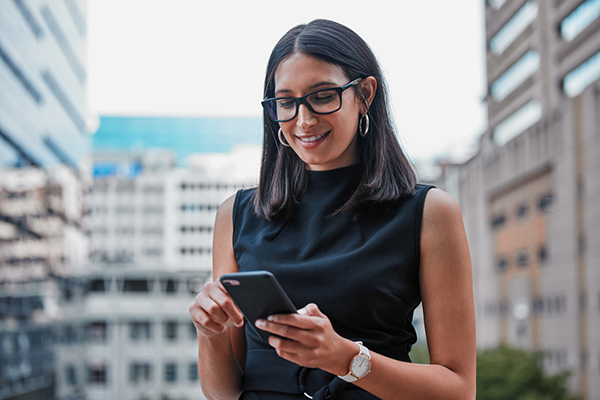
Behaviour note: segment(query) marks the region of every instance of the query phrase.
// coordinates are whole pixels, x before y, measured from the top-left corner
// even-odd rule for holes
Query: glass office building
[[[84,182],[80,169],[82,158],[89,150],[89,133],[86,127],[85,103],[86,83],[85,53],[86,41],[86,0],[8,0],[0,2],[0,400],[22,396],[29,398],[55,398],[54,343],[56,339],[56,323],[65,315],[63,301],[74,296],[73,276],[85,265],[87,237],[80,225]],[[61,398],[80,398],[75,384],[72,390]]]

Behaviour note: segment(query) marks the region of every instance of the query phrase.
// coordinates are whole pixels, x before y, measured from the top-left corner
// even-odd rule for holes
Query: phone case
[[[222,275],[220,281],[257,334],[266,342],[271,334],[255,327],[255,323],[257,319],[265,319],[269,316],[274,314],[297,313],[296,308],[291,301],[272,273],[265,271],[254,271],[250,272],[242,272]]]

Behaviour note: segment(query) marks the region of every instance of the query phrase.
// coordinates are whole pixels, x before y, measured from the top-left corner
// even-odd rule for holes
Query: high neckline
[[[342,198],[346,198],[348,193],[356,187],[359,170],[359,164],[356,164],[329,170],[318,171],[308,170],[308,183],[307,187],[308,193],[318,193],[318,196],[323,196],[326,192],[327,194],[337,198],[336,205],[339,200],[339,195]]]
[[[328,170],[308,170],[308,175],[310,180],[325,181],[336,180],[340,180],[346,177],[355,177],[359,169],[359,164],[354,164],[349,166]]]

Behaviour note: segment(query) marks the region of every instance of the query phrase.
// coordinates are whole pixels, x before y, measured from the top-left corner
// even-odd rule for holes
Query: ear
[[[365,114],[367,113],[370,106],[374,98],[377,88],[377,80],[372,76],[363,79],[360,83],[361,90],[364,96],[364,100],[365,104],[363,104],[361,112]]]

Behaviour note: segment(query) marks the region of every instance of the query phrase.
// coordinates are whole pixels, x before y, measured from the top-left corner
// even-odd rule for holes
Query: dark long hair
[[[264,86],[264,97],[274,97],[275,86],[274,77],[276,69],[283,60],[295,53],[305,54],[338,66],[342,69],[348,79],[365,78],[373,75],[377,81],[377,90],[368,112],[370,119],[370,129],[365,137],[358,135],[359,176],[356,191],[337,212],[354,212],[356,217],[402,199],[414,192],[416,181],[414,170],[402,150],[395,135],[388,108],[387,88],[379,65],[372,51],[360,36],[345,26],[332,21],[319,19],[293,28],[286,33],[275,46],[268,61]],[[295,207],[304,194],[307,182],[307,166],[291,148],[283,146],[278,142],[277,136],[279,125],[269,119],[265,112],[263,147],[259,185],[254,197],[255,214],[268,220],[279,218],[291,218]],[[364,103],[366,99],[357,85],[355,94]]]

